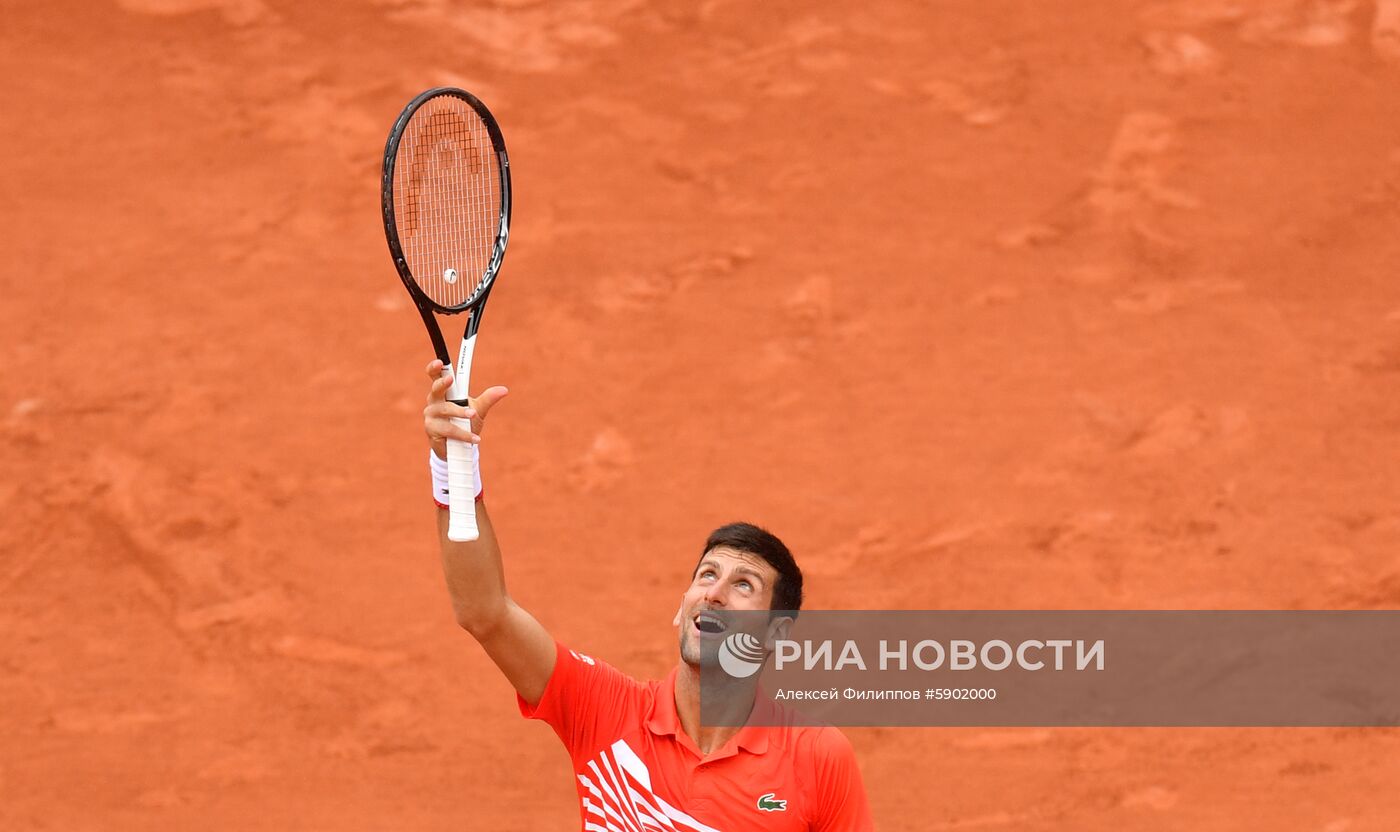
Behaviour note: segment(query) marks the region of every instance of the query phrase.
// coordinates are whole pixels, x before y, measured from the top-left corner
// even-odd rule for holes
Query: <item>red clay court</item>
[[[568,830],[578,823],[567,759],[549,729],[519,719],[509,686],[453,622],[436,553],[420,415],[429,347],[386,253],[377,205],[380,156],[391,120],[414,92],[443,83],[477,92],[500,118],[511,152],[516,198],[511,245],[479,346],[474,381],[511,386],[487,433],[482,462],[514,596],[564,641],[641,677],[661,676],[676,658],[670,619],[706,531],[733,518],[764,523],[790,543],[809,575],[809,608],[1396,608],[1400,596],[1400,7],[1394,0],[1215,0],[913,3],[366,0],[328,5],[265,0],[59,0],[8,7],[0,40],[6,149],[0,219],[6,254],[0,324],[0,827],[9,830]],[[1377,729],[851,729],[880,830],[1134,830],[1370,832],[1400,825],[1400,732]]]

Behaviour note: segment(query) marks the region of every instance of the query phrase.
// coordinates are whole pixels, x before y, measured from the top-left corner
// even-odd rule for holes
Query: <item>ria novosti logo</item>
[[[724,671],[734,678],[747,678],[756,673],[763,665],[766,658],[762,642],[749,632],[735,632],[724,639],[719,648],[718,655],[719,662]]]

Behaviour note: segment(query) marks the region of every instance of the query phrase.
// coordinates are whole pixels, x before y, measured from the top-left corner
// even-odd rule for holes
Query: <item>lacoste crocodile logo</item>
[[[783,799],[776,799],[773,793],[768,793],[759,797],[757,801],[757,808],[763,811],[771,812],[780,811],[786,811],[787,805],[787,800]]]

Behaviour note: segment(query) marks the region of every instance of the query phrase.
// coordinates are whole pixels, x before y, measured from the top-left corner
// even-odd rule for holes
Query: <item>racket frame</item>
[[[467,91],[453,87],[435,87],[418,95],[406,105],[396,120],[386,142],[381,183],[381,206],[386,240],[399,277],[412,298],[428,332],[435,353],[445,368],[453,368],[453,385],[448,394],[448,400],[463,407],[468,405],[470,376],[476,336],[488,297],[503,260],[509,236],[512,202],[510,165],[502,133],[495,118],[479,99]],[[433,300],[415,281],[405,257],[396,224],[393,187],[399,147],[405,128],[424,103],[442,96],[455,97],[467,103],[483,121],[497,158],[500,183],[500,221],[487,269],[472,294],[456,306],[445,306]],[[475,468],[476,446],[457,440],[448,440],[451,515],[449,537],[454,540],[474,540],[477,536],[474,500],[476,490],[471,481],[470,470]],[[468,313],[455,366],[434,313],[453,315],[464,312]],[[470,420],[454,419],[454,423],[470,430]]]

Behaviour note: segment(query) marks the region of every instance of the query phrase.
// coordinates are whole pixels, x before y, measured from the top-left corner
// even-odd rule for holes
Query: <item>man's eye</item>
[[[743,580],[739,582],[738,581],[738,585],[746,590],[751,590],[752,586],[749,581]]]

